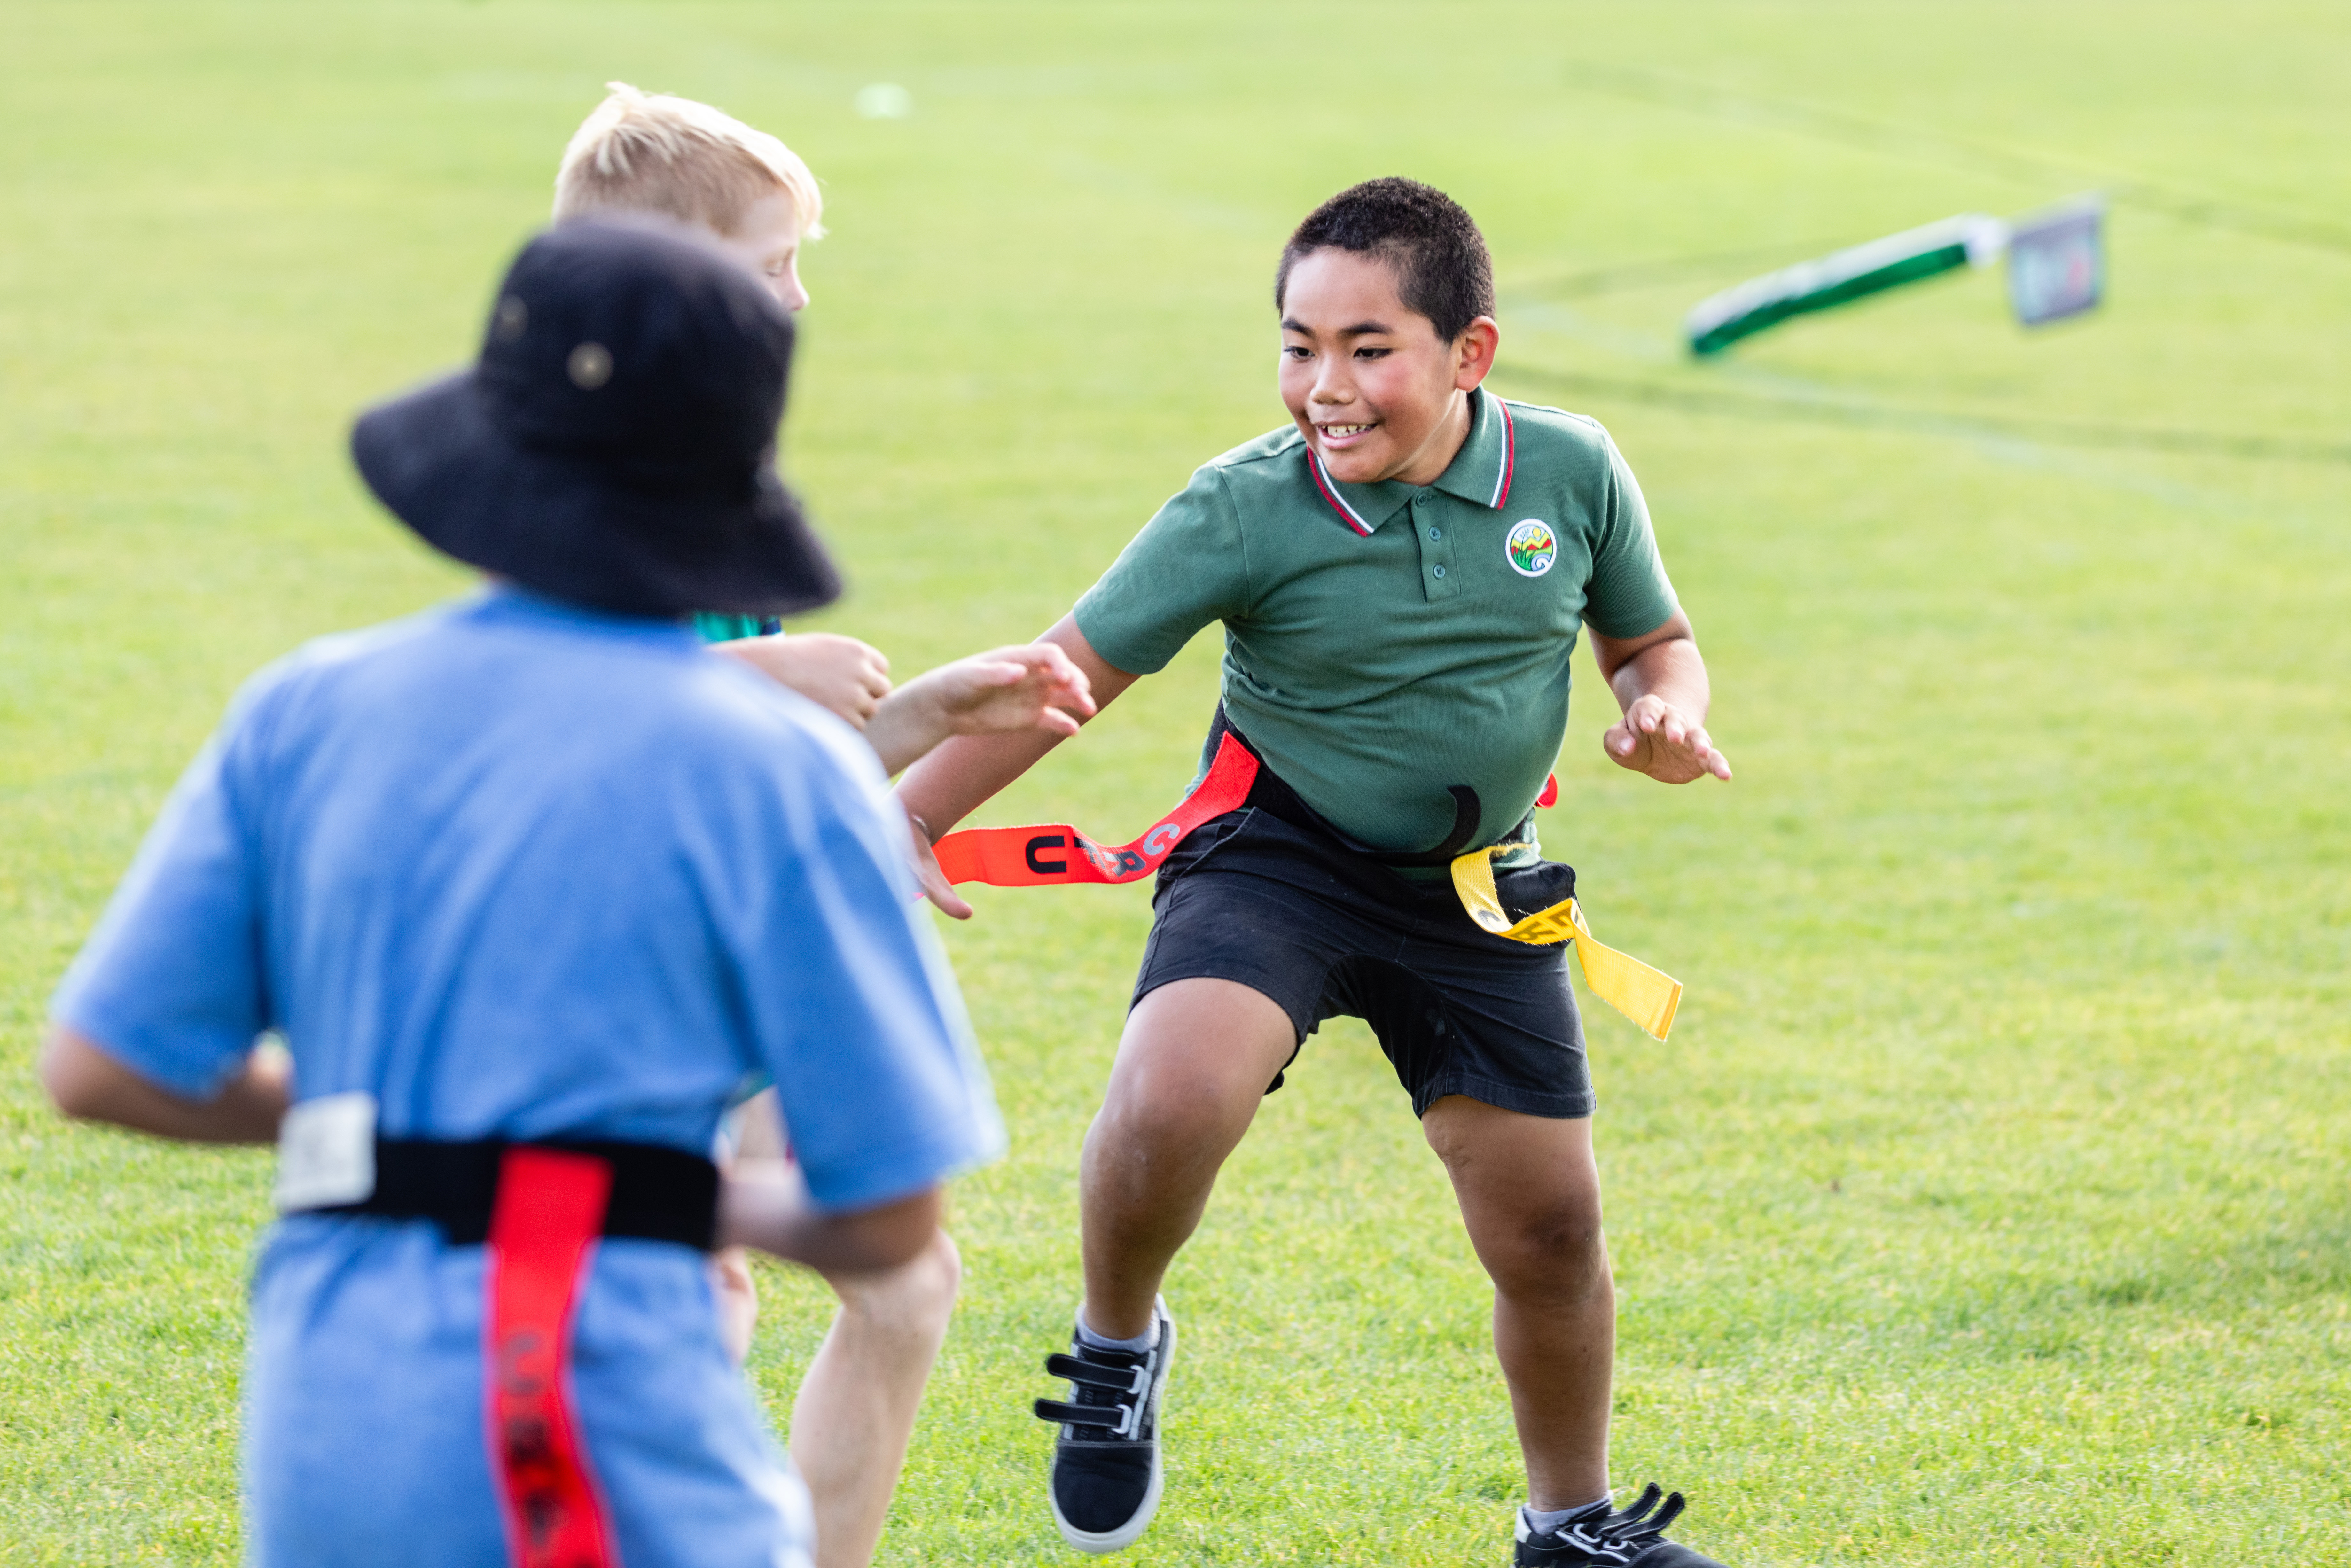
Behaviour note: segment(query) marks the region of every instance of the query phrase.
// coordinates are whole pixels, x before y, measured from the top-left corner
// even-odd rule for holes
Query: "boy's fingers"
[[[957,894],[949,884],[935,874],[924,882],[923,893],[938,909],[952,918],[967,921],[975,915],[975,910]]]
[[[972,907],[958,894],[939,866],[934,848],[923,831],[909,821],[913,862],[923,894],[943,912],[958,920],[969,920],[975,912]]]

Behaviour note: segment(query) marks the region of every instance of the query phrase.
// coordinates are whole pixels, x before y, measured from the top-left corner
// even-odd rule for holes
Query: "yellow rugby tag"
[[[1450,862],[1451,879],[1464,909],[1481,928],[1497,936],[1535,946],[1573,942],[1589,989],[1660,1042],[1667,1039],[1684,989],[1681,983],[1643,962],[1596,942],[1582,912],[1573,897],[1512,923],[1499,901],[1492,864],[1494,856],[1527,846],[1505,842],[1460,855]]]

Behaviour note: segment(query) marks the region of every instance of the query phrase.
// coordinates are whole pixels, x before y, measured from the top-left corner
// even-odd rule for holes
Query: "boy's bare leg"
[[[1100,1335],[1131,1339],[1150,1331],[1154,1303],[1166,1268],[1200,1220],[1221,1164],[1245,1134],[1270,1083],[1293,1052],[1297,1034],[1287,1014],[1267,996],[1235,981],[1196,977],[1171,982],[1150,992],[1129,1014],[1102,1107],[1087,1134],[1081,1166],[1081,1218],[1087,1324]]]
[[[1589,1119],[1558,1120],[1506,1111],[1458,1095],[1439,1099],[1422,1118],[1426,1138],[1447,1168],[1473,1246],[1495,1285],[1494,1333],[1529,1476],[1531,1507],[1542,1511],[1579,1506],[1605,1494],[1614,1320],[1613,1281],[1602,1230],[1599,1182]]]
[[[825,1275],[841,1305],[796,1396],[789,1429],[789,1451],[811,1495],[816,1530],[815,1568],[864,1568],[872,1561],[929,1375],[949,1325],[960,1277],[959,1257],[951,1238],[938,1230],[920,1254],[896,1268],[875,1273]],[[740,1164],[785,1161],[787,1145],[773,1090],[747,1102],[739,1121],[737,1159]],[[738,1358],[749,1341],[757,1301],[738,1248],[720,1255],[721,1299],[730,1334],[739,1334]]]
[[[817,1568],[865,1568],[874,1556],[927,1380],[946,1333],[959,1281],[959,1260],[953,1241],[941,1230],[921,1255],[894,1270],[877,1274],[827,1276],[842,1304],[797,1395],[790,1425],[790,1452],[813,1500]]]

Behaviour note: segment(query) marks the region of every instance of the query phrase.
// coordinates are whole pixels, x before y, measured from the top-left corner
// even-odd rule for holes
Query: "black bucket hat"
[[[358,469],[380,500],[428,542],[451,556],[553,597],[617,612],[663,617],[711,610],[771,617],[812,609],[838,597],[841,580],[773,466],[794,333],[790,318],[748,271],[687,229],[664,221],[602,218],[570,222],[535,237],[515,260],[497,296],[477,365],[367,411],[354,426],[351,445]]]

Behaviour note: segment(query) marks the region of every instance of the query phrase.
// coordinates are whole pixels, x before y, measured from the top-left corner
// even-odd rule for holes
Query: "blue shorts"
[[[1133,999],[1173,980],[1203,977],[1232,980],[1268,996],[1290,1017],[1300,1044],[1329,1017],[1355,1016],[1370,1024],[1419,1115],[1441,1097],[1457,1093],[1503,1109],[1555,1119],[1588,1117],[1595,1109],[1580,1019],[1569,978],[1567,945],[1535,946],[1489,935],[1469,920],[1447,879],[1413,881],[1341,843],[1331,832],[1251,804],[1205,824],[1184,841],[1158,871],[1154,919]],[[1547,862],[1498,873],[1498,893],[1513,915],[1565,900],[1574,890],[1572,867]]]

